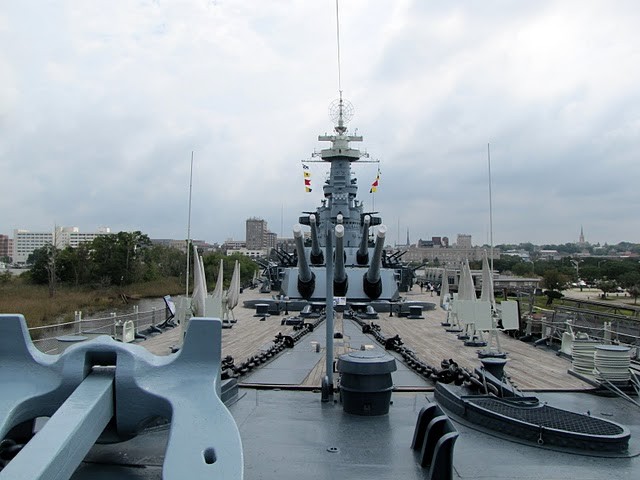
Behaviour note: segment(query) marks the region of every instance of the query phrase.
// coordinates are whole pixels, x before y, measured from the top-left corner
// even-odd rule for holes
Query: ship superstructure
[[[350,119],[352,108],[350,103],[341,97],[332,106],[331,113],[335,122],[334,135],[319,135],[318,141],[331,142],[330,146],[313,155],[330,164],[329,176],[323,187],[324,199],[315,212],[310,212],[299,218],[299,225],[294,226],[294,236],[296,243],[297,266],[285,268],[281,289],[282,294],[292,299],[303,299],[311,301],[325,300],[328,292],[327,283],[328,276],[333,278],[333,295],[346,298],[348,302],[396,301],[399,297],[397,265],[388,261],[384,247],[386,229],[376,212],[365,212],[363,203],[357,199],[358,184],[351,167],[352,163],[369,155],[351,146],[351,142],[361,142],[364,138],[359,135],[350,135],[346,125]],[[310,245],[304,242],[303,226],[310,227]]]

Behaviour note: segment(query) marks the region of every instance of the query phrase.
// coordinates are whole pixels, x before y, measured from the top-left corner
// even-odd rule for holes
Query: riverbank
[[[32,285],[19,280],[0,285],[0,313],[16,313],[24,315],[29,327],[33,327],[73,320],[75,310],[80,310],[86,315],[90,315],[95,312],[120,307],[138,299],[152,297],[158,298],[167,295],[175,295],[184,293],[184,287],[177,278],[168,277],[160,280],[117,287],[97,288],[60,286],[53,297],[49,297],[49,291],[47,285]]]

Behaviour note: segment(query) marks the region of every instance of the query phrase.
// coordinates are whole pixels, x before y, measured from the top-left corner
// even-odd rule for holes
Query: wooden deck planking
[[[303,381],[302,385],[307,386],[315,386],[320,387],[322,384],[322,380],[326,374],[326,347],[323,347],[321,353],[323,354],[307,377]],[[334,339],[334,359],[336,359],[343,354],[353,350],[348,337],[344,336],[343,321],[341,314],[337,314],[334,319],[334,332],[339,332],[343,334],[343,339]],[[326,325],[322,323],[319,328],[325,329]]]
[[[256,298],[257,292],[249,290],[249,294],[245,293],[241,294],[239,305],[234,310],[237,321],[231,329],[222,329],[222,359],[228,355],[232,356],[237,365],[260,351],[261,347],[268,346],[279,332],[286,334],[293,330],[292,326],[280,325],[284,315],[274,315],[267,317],[265,321],[260,321],[260,317],[254,317],[255,310],[242,307],[243,300]],[[181,342],[182,328],[179,326],[159,335],[155,335],[140,343],[143,346],[156,355],[166,355],[170,353],[173,346],[179,346]],[[263,298],[270,298],[264,294]]]
[[[476,352],[481,348],[464,346],[462,341],[457,339],[457,334],[447,332],[441,324],[446,318],[446,312],[438,308],[423,313],[424,319],[408,319],[404,317],[389,317],[387,313],[374,323],[379,324],[385,336],[399,335],[406,346],[412,348],[420,359],[432,366],[439,367],[442,360],[451,358],[461,366],[472,369],[481,364]],[[571,365],[568,360],[558,356],[553,352],[540,348],[536,348],[531,344],[520,341],[499,332],[501,349],[507,353],[507,362],[505,370],[517,387],[524,390],[541,390],[588,389],[592,386],[566,373]],[[424,297],[424,301],[433,301],[428,297]],[[485,334],[485,340],[489,339]]]
[[[446,332],[440,323],[446,319],[446,313],[438,307],[424,313],[425,319],[409,319],[405,317],[391,317],[384,312],[376,322],[386,337],[399,335],[407,346],[413,349],[425,363],[438,367],[443,359],[453,359],[461,366],[472,369],[480,364],[477,354],[478,348],[464,346],[455,334]],[[525,390],[545,390],[590,389],[590,385],[568,374],[571,362],[548,351],[517,340],[500,333],[501,348],[509,354],[505,371],[519,388]],[[232,355],[236,363],[240,363],[270,344],[278,332],[285,334],[292,331],[293,327],[281,325],[282,316],[272,316],[263,321],[253,316],[256,311],[242,307],[242,302],[247,299],[270,298],[250,290],[241,294],[240,305],[234,310],[237,321],[231,329],[222,329],[222,356]],[[153,353],[160,355],[170,354],[172,347],[180,344],[181,327],[177,327],[160,335],[154,336],[140,343]],[[320,386],[325,373],[325,347],[321,356],[302,384],[306,386]],[[334,358],[351,350],[349,338],[334,339]],[[410,293],[408,299],[438,303],[438,297],[422,294]],[[335,330],[343,333],[342,316],[339,312],[335,319]],[[326,325],[322,324],[318,327],[324,329]]]

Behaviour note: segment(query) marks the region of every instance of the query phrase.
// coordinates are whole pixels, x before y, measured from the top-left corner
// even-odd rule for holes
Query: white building
[[[26,263],[28,258],[34,251],[47,245],[51,245],[55,244],[57,248],[62,249],[68,246],[75,248],[81,243],[91,241],[98,236],[112,233],[108,227],[100,227],[97,232],[87,233],[83,233],[79,231],[78,227],[58,227],[50,232],[31,232],[27,230],[18,229],[14,230],[13,246],[13,254],[12,258],[15,263]]]

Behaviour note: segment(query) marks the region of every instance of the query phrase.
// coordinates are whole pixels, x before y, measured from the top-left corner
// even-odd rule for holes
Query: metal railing
[[[537,319],[530,316],[525,316],[528,324],[528,333],[533,333],[531,329],[538,330],[541,337],[561,343],[563,334],[570,326],[574,333],[584,332],[591,338],[606,344],[617,344],[631,347],[631,359],[640,359],[640,322],[637,318],[566,306],[558,306],[547,315]]]
[[[136,337],[144,337],[145,333],[153,331],[160,332],[170,319],[167,315],[166,309],[160,308],[154,308],[148,311],[140,312],[135,304],[132,312],[121,314],[113,312],[107,317],[84,319],[81,311],[76,311],[74,315],[74,321],[30,328],[29,331],[34,345],[43,353],[56,354],[61,352],[64,348],[64,341],[74,340],[68,336],[75,336],[80,341],[82,337],[91,338],[101,335],[107,335],[122,341],[122,326],[129,320],[133,322]]]

